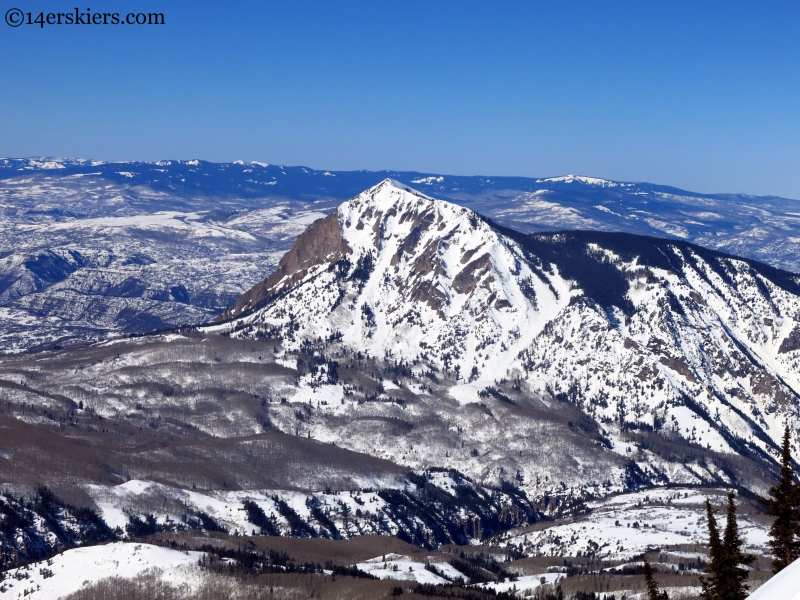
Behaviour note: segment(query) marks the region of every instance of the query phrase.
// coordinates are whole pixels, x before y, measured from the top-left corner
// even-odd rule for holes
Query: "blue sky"
[[[9,26],[0,22],[0,156],[47,155],[121,160],[199,158],[216,161],[242,159],[329,169],[391,169],[464,174],[547,176],[569,173],[668,184],[703,192],[739,192],[800,197],[800,2],[448,2],[206,2],[120,0],[84,4],[94,12],[164,12],[164,26]],[[5,0],[2,10],[67,12],[74,10],[75,2]]]

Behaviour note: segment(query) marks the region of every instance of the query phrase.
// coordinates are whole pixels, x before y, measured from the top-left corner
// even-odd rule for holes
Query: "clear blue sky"
[[[252,160],[329,169],[393,169],[465,174],[548,176],[570,173],[674,185],[698,191],[772,194],[800,198],[800,2],[615,2],[503,2],[409,1],[379,2],[230,2],[121,0],[82,3],[82,11],[163,11],[165,26],[0,26],[0,156],[45,155],[119,160],[199,158],[215,161]],[[4,0],[2,12],[14,6],[26,11],[72,11],[75,1]]]

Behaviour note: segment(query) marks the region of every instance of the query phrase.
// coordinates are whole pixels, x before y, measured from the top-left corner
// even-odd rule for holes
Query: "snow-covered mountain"
[[[265,301],[269,306],[236,324],[262,329],[275,328],[294,350],[306,339],[318,336],[339,338],[348,346],[367,351],[370,355],[410,361],[423,359],[470,382],[477,391],[504,375],[511,363],[571,300],[570,286],[562,277],[539,276],[540,268],[527,262],[521,250],[471,210],[419,194],[389,179],[340,206],[338,210],[305,231],[266,282],[247,293],[227,316],[235,316]]]
[[[0,159],[0,351],[8,352],[48,347],[74,340],[101,339],[109,335],[146,331],[212,319],[272,269],[306,226],[342,202],[388,177],[471,209],[511,228],[527,232],[577,228],[673,237],[799,272],[800,209],[797,200],[727,194],[701,194],[645,183],[626,183],[579,176],[541,178],[501,177],[467,177],[413,172],[325,171],[255,162],[213,163],[198,160],[118,163],[52,158],[44,159]]]
[[[386,180],[344,204],[305,231],[269,278],[246,293],[226,315],[231,320],[210,329],[239,337],[282,338],[287,351],[297,351],[308,343],[332,342],[379,359],[409,365],[420,376],[431,370],[454,380],[447,394],[463,405],[503,396],[496,386],[509,381],[533,397],[569,401],[595,422],[610,448],[621,431],[655,431],[661,439],[764,462],[774,459],[785,422],[797,428],[800,384],[800,279],[794,274],[678,241],[596,232],[522,234],[495,225],[466,208],[429,197],[392,180]],[[651,480],[690,483],[712,480],[729,481],[731,475],[711,462],[687,466],[654,462],[648,467]],[[345,441],[364,451],[365,441]]]

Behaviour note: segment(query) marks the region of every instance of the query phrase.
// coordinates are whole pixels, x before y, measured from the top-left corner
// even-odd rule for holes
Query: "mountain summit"
[[[555,273],[544,273],[528,264],[518,246],[469,209],[434,199],[388,179],[340,206],[336,212],[306,229],[269,278],[246,293],[226,316],[231,317],[263,304],[263,308],[245,320],[254,327],[274,330],[287,340],[288,347],[295,348],[306,338],[334,338],[377,357],[390,356],[404,361],[425,360],[465,381],[493,382],[569,302],[570,285]]]
[[[603,232],[523,234],[496,225],[468,209],[432,198],[389,179],[342,204],[334,213],[308,227],[269,278],[246,293],[225,316],[231,320],[215,327],[238,337],[281,337],[290,352],[309,342],[336,343],[379,359],[412,363],[421,371],[441,372],[454,382],[447,393],[462,404],[481,402],[499,380],[513,380],[533,396],[570,401],[612,438],[615,431],[644,430],[723,454],[739,454],[772,464],[785,421],[796,424],[800,378],[800,283],[797,275],[679,241]],[[714,467],[704,466],[681,474],[683,483],[715,478]],[[666,480],[674,477],[663,470],[652,476]]]

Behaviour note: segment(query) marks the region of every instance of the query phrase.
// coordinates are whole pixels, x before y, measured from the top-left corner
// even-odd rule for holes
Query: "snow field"
[[[50,559],[8,571],[5,580],[0,586],[0,590],[5,587],[4,593],[14,598],[23,596],[37,600],[55,600],[79,590],[83,586],[113,576],[133,578],[150,569],[161,569],[169,573],[170,581],[176,584],[198,584],[203,576],[197,571],[196,566],[202,552],[182,552],[148,544],[117,542],[110,544],[70,549]]]
[[[355,565],[358,569],[381,579],[391,579],[413,581],[423,584],[447,584],[460,577],[466,582],[468,578],[446,562],[431,562],[432,567],[444,575],[445,577],[438,575],[430,570],[426,569],[426,563],[416,561],[407,556],[392,553],[381,557],[377,557]]]
[[[665,490],[652,490],[621,495],[587,503],[593,513],[568,523],[561,523],[541,530],[519,535],[505,534],[500,544],[520,546],[525,554],[531,556],[591,556],[608,560],[626,560],[657,548],[670,554],[676,554],[665,547],[692,544],[704,546],[707,542],[707,527],[704,505],[706,494],[690,488]],[[745,515],[738,515],[738,523],[747,551],[763,554],[767,552],[768,527],[753,522]],[[717,508],[717,519],[725,519],[720,514],[725,499],[719,491],[711,494],[712,504]],[[696,558],[698,554],[691,554],[687,557]]]
[[[506,580],[480,584],[476,584],[476,587],[484,589],[492,589],[496,592],[515,592],[520,596],[524,597],[528,596],[539,587],[543,585],[556,583],[565,576],[557,573],[543,573],[536,575],[527,575],[517,577],[514,581]]]

